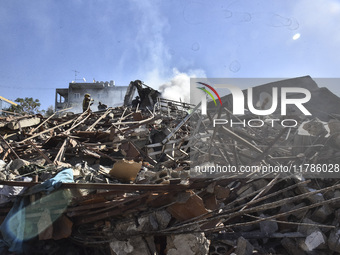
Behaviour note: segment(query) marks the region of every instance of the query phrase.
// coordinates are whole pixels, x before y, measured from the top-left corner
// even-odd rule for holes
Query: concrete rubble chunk
[[[249,241],[242,237],[239,237],[237,241],[237,244],[234,255],[235,254],[238,255],[249,255],[253,254],[254,247],[253,246]]]
[[[12,129],[13,130],[17,130],[21,128],[24,128],[34,126],[39,124],[41,120],[39,117],[32,117],[30,118],[26,118],[19,120],[13,121],[7,124],[8,128]]]
[[[332,230],[329,235],[328,240],[328,246],[331,251],[340,252],[340,230],[339,228],[335,228],[337,229]]]
[[[167,245],[166,249],[167,251],[166,255],[176,255],[180,254],[193,255],[203,255],[208,254],[209,250],[210,241],[205,237],[204,233],[199,233],[195,234],[181,234],[167,237]]]
[[[305,243],[306,251],[312,251],[315,249],[319,248],[322,244],[326,244],[327,242],[327,240],[324,234],[320,231],[315,231],[306,237],[306,238],[304,242]]]
[[[157,221],[160,230],[161,229],[165,229],[168,225],[170,222],[171,218],[171,214],[165,210],[155,211],[155,217]]]

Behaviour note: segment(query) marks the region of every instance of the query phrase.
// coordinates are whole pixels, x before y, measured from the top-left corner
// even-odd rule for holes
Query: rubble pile
[[[154,107],[118,107],[96,112],[87,111],[81,114],[62,113],[46,118],[39,115],[0,118],[0,175],[2,188],[0,192],[1,243],[2,253],[51,254],[243,254],[340,254],[340,186],[338,182],[340,157],[340,119],[337,113],[319,113],[318,118],[308,117],[296,114],[289,117],[299,124],[294,128],[265,122],[264,118],[281,119],[276,113],[259,119],[264,123],[261,128],[210,124],[214,118],[243,122],[255,117],[248,113],[241,118],[232,115],[228,102],[230,98],[226,95],[223,99],[223,107],[216,107],[216,114],[201,115],[199,106],[159,98]],[[288,171],[238,171],[243,168],[251,170],[251,166],[261,169],[276,169],[289,166]],[[218,166],[226,171],[217,172]]]

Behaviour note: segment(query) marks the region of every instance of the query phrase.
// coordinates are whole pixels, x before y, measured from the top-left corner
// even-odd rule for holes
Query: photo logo
[[[271,95],[272,101],[271,107],[268,109],[257,109],[254,107],[253,96],[253,88],[247,88],[247,105],[250,112],[256,115],[262,116],[269,115],[275,112],[278,106],[278,99],[281,98],[281,116],[287,115],[287,105],[294,105],[305,115],[313,115],[302,105],[308,102],[311,98],[311,94],[309,90],[305,88],[293,87],[281,87],[279,95],[279,88],[273,86]],[[238,87],[233,85],[227,84],[216,84],[215,87],[220,89],[224,88],[230,90],[233,100],[233,115],[245,115],[245,97],[242,90]],[[207,103],[205,95],[201,99],[201,110],[203,115],[207,115]],[[222,102],[220,97],[216,90],[211,86],[205,83],[201,82],[195,82],[202,85],[203,85],[213,91],[218,98],[222,107]],[[216,107],[217,105],[216,100],[210,92],[203,87],[201,88],[197,88],[207,93],[213,100]],[[289,98],[288,95],[296,94],[305,95],[301,98]]]
[[[219,100],[219,101],[222,106],[222,102],[220,97],[216,90],[211,86],[205,83],[200,82],[196,82],[207,87],[212,91],[213,91]],[[211,93],[203,87],[202,87],[197,88],[200,89],[205,92],[211,97],[215,104],[216,107],[217,105],[216,101],[215,99]]]

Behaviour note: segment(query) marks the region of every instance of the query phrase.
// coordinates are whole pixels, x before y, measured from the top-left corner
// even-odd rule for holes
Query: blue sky
[[[207,77],[284,77],[289,78],[307,75],[325,78],[338,78],[340,62],[340,0],[277,0],[273,1],[241,0],[237,1],[225,0],[206,1],[200,0],[191,1],[187,0],[67,0],[0,1],[0,95],[11,100],[21,97],[32,97],[41,101],[43,110],[54,104],[56,88],[66,88],[75,77],[74,69],[78,71],[77,79],[105,81],[115,80],[116,85],[128,85],[131,80],[139,79],[156,89],[164,84],[173,85],[174,90],[168,91],[176,98],[180,95],[185,98],[189,90],[188,76]],[[334,85],[328,88],[340,97],[340,86]]]

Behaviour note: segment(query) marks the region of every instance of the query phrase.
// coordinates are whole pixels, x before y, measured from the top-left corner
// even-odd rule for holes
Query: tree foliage
[[[40,113],[40,112],[39,108],[41,104],[40,105],[39,99],[35,99],[35,100],[31,97],[26,97],[24,98],[18,98],[14,101],[18,103],[18,105],[17,106],[11,105],[8,110],[11,111],[22,114],[33,114]]]

